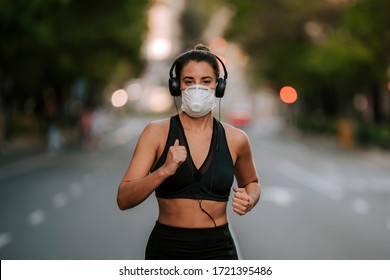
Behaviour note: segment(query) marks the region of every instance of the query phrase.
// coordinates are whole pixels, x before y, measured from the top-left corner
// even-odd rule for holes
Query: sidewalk
[[[337,137],[311,133],[305,133],[294,127],[289,127],[281,131],[281,134],[290,139],[300,142],[304,143],[309,146],[316,149],[338,153],[352,154],[363,157],[366,157],[381,163],[390,167],[390,150],[380,149],[382,148],[371,146],[359,146],[358,144],[354,144],[349,148],[345,148]]]
[[[46,144],[44,140],[40,138],[36,137],[20,138],[14,139],[4,144],[0,151],[0,166],[16,160],[34,155],[38,153],[44,152],[46,148]]]
[[[99,141],[102,147],[95,147],[90,150],[83,146],[82,140],[76,128],[61,130],[62,138],[61,148],[57,151],[53,151],[49,149],[47,141],[44,135],[40,137],[20,137],[15,139],[6,144],[4,151],[0,151],[0,167],[22,160],[42,155],[47,156],[66,153],[70,151],[81,151],[90,152],[96,150],[107,149],[128,141],[133,137],[135,132],[139,134],[146,124],[146,123],[155,118],[148,116],[125,116],[121,117],[116,117],[111,119],[99,135],[95,135],[97,141]]]
[[[1,148],[0,153],[0,166],[1,166],[23,159],[31,157],[37,155],[45,154],[49,154],[50,152],[47,141],[45,135],[36,136],[27,135],[23,136],[20,136],[9,141]],[[71,130],[61,131],[62,136],[62,149],[66,150],[69,145],[72,145],[78,141],[75,134],[68,132]]]

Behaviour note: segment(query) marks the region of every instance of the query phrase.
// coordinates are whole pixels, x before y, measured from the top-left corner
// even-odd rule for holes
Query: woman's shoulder
[[[243,130],[236,127],[230,124],[223,122],[221,122],[222,125],[225,130],[226,138],[228,138],[228,142],[230,138],[230,140],[238,141],[239,142],[246,141],[248,140],[248,136]]]
[[[226,139],[229,149],[231,155],[234,163],[235,165],[236,160],[244,153],[246,153],[246,151],[250,150],[250,144],[249,139],[246,133],[242,130],[230,124],[224,123],[222,123],[223,126],[225,131]]]
[[[137,148],[138,147],[148,147],[149,150],[154,150],[154,148],[159,147],[163,145],[163,142],[166,138],[168,134],[169,128],[170,119],[169,118],[165,119],[155,120],[148,123],[144,128],[138,140]]]
[[[168,131],[169,130],[170,118],[164,118],[166,119],[161,119],[152,121],[147,124],[144,129],[144,133],[151,134],[158,136],[159,136],[166,131]]]
[[[150,121],[152,122],[148,123],[148,126],[157,127],[157,128],[160,127],[158,128],[169,126],[170,120],[171,118],[170,117],[168,118],[161,119]]]
[[[225,130],[226,140],[231,148],[232,149],[238,151],[245,148],[249,145],[249,139],[247,134],[242,130],[230,124],[226,123],[222,123],[223,127]]]

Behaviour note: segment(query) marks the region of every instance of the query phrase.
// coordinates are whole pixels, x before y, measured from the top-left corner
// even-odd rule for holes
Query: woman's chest
[[[196,168],[199,169],[205,161],[210,152],[211,146],[211,136],[200,135],[195,133],[187,133],[186,138],[187,138],[187,142],[189,153],[188,157],[189,156],[190,156]]]

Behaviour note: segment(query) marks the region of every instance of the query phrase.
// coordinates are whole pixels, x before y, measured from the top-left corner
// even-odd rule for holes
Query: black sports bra
[[[186,146],[187,152],[187,157],[186,162],[183,162],[177,170],[175,174],[167,178],[155,191],[156,196],[160,198],[183,198],[203,200],[222,201],[228,201],[232,184],[234,179],[234,172],[233,161],[227,144],[225,132],[221,123],[214,118],[213,121],[213,133],[210,148],[207,157],[199,169],[197,169],[193,162],[183,128],[178,114],[170,118],[170,124],[169,133],[163,153],[152,170],[152,172],[156,170],[165,163],[168,151],[170,146],[174,145],[174,140],[179,139],[180,145]]]

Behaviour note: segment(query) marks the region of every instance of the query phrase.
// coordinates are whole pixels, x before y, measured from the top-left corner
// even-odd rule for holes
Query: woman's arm
[[[240,215],[244,215],[254,208],[254,207],[258,202],[260,198],[261,194],[261,190],[257,173],[250,144],[249,139],[243,131],[235,130],[236,135],[234,138],[236,142],[237,152],[237,159],[235,163],[235,174],[238,185],[238,188],[233,189],[235,193],[233,199],[233,211]]]
[[[136,206],[142,202],[168,177],[174,174],[179,165],[186,159],[186,152],[185,147],[179,145],[178,141],[175,142],[175,145],[170,147],[165,164],[155,171],[151,173],[149,172],[157,159],[160,143],[164,147],[166,137],[168,128],[162,121],[148,124],[140,136],[132,158],[128,168],[123,177],[118,187],[117,200],[118,206],[122,211]]]

